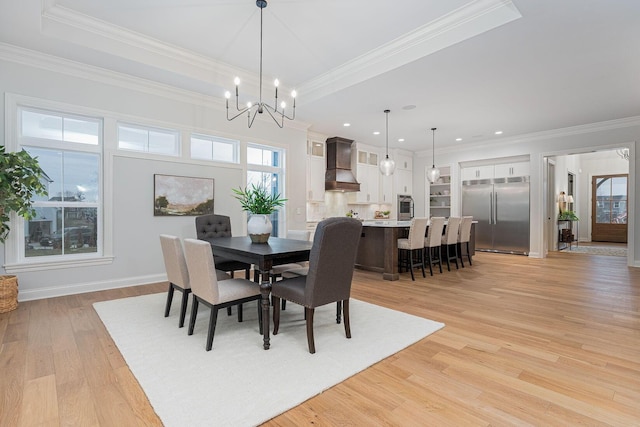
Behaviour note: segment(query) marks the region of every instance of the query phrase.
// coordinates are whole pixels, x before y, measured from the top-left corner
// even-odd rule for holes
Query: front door
[[[592,241],[613,242],[627,243],[627,211],[628,189],[628,174],[620,174],[614,175],[593,176],[592,181]]]

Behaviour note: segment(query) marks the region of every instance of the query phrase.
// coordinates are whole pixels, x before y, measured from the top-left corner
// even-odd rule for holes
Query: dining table
[[[260,273],[261,309],[263,329],[263,346],[266,351],[270,348],[270,301],[271,285],[269,272],[274,265],[308,261],[313,242],[300,240],[274,237],[270,237],[266,243],[252,243],[250,236],[235,236],[233,237],[219,237],[209,239],[214,255],[254,265]]]

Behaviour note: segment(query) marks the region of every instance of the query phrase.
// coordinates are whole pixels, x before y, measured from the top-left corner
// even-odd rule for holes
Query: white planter
[[[251,214],[247,226],[248,233],[253,243],[267,243],[269,237],[272,230],[272,224],[270,220],[269,215],[263,214]]]

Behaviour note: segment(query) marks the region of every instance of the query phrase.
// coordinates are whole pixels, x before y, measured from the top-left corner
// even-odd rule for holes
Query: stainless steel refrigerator
[[[475,245],[477,250],[519,254],[529,254],[530,214],[529,177],[511,177],[507,178],[463,181],[462,191],[462,215],[472,215],[477,222],[475,229]]]

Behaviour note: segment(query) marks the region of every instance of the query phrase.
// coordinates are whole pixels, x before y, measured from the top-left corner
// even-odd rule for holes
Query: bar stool
[[[424,240],[424,247],[426,254],[426,261],[429,266],[430,275],[433,276],[433,265],[438,264],[440,272],[443,273],[442,266],[441,245],[445,219],[444,217],[432,217],[428,229],[426,238]]]
[[[469,243],[473,218],[473,216],[463,216],[461,221],[459,234],[458,239],[458,254],[462,266],[464,269],[463,254],[463,245],[465,245],[466,254],[468,258],[469,263],[472,267],[472,262]]]
[[[401,273],[403,263],[411,273],[412,280],[415,281],[413,269],[419,266],[422,270],[423,277],[426,277],[424,266],[424,240],[428,222],[428,218],[413,218],[410,226],[408,238],[401,238],[397,240],[398,246],[398,269]]]
[[[461,219],[460,217],[449,217],[445,231],[441,241],[444,251],[444,256],[447,263],[448,271],[451,271],[450,266],[450,261],[454,261],[457,269],[459,268],[458,263],[458,254],[457,247],[459,230]],[[453,252],[453,255],[450,253]]]

